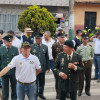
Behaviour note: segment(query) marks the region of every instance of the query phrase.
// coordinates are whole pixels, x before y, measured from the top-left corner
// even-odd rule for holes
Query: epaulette
[[[92,47],[92,45],[90,44],[88,45]]]

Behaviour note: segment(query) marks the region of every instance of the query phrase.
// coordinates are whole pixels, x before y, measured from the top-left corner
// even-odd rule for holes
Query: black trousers
[[[37,95],[43,95],[44,91],[45,81],[45,72],[41,73],[37,76]]]
[[[55,85],[56,93],[59,97],[59,85],[58,87],[59,80],[58,82],[59,76],[55,74]]]
[[[92,61],[90,60],[86,62],[84,62],[84,67],[85,71],[80,73],[79,74],[79,91],[82,92],[84,85],[84,79],[86,83],[85,88],[85,92],[90,92],[90,88],[91,78],[91,73],[92,65]]]
[[[17,100],[16,87],[16,80],[15,75],[5,75],[7,76],[3,76],[2,79],[2,88],[3,100],[8,100],[9,96],[9,80],[11,84],[11,99],[13,100]]]
[[[69,92],[71,100],[76,100],[77,98],[77,91],[72,91],[74,92]],[[66,100],[66,96],[67,92],[65,91],[60,91],[60,96],[59,100]]]

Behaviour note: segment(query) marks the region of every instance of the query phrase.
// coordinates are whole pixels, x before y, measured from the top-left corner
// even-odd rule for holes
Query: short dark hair
[[[0,34],[2,35],[3,34],[3,30],[0,30]]]
[[[14,35],[14,31],[12,30],[8,30],[10,31],[6,32],[12,35]]]
[[[83,31],[81,29],[77,29],[76,32],[76,34],[78,34]]]

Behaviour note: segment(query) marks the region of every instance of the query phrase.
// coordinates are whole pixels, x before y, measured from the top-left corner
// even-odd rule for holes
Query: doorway
[[[85,20],[84,29],[87,29],[85,30],[89,29],[94,30],[96,26],[96,24],[97,12],[85,12]]]

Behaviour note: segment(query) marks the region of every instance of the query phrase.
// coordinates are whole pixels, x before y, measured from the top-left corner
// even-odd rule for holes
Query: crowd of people
[[[66,36],[65,32],[61,29],[58,30],[56,35],[56,39],[52,38],[51,36],[51,32],[49,31],[39,31],[32,35],[33,31],[31,28],[25,27],[24,32],[21,36],[20,40],[16,37],[14,31],[11,30],[7,32],[6,36],[2,37],[3,33],[3,30],[0,30],[0,71],[1,69],[0,75],[1,79],[0,80],[0,87],[2,88],[2,92],[3,100],[8,100],[9,98],[9,82],[10,80],[11,92],[11,99],[14,100],[24,100],[25,98],[25,94],[27,94],[29,100],[37,100],[38,97],[44,100],[46,100],[46,97],[44,96],[45,76],[47,71],[48,73],[51,69],[54,76],[55,81],[56,99],[63,100],[67,99],[65,98],[69,98],[72,100],[77,100],[77,90],[78,92],[78,96],[81,96],[82,94],[83,89],[84,85],[84,80],[86,81],[85,88],[85,92],[87,96],[91,96],[90,90],[91,82],[91,72],[93,60],[94,57],[95,73],[94,80],[97,80],[97,82],[100,82],[100,49],[99,51],[100,45],[100,30],[97,31],[93,36],[89,37],[88,33],[84,32],[80,29],[77,30],[75,38],[72,40],[68,40],[68,34],[66,38]],[[88,41],[92,41],[92,39],[95,45],[94,49],[93,46]]]

